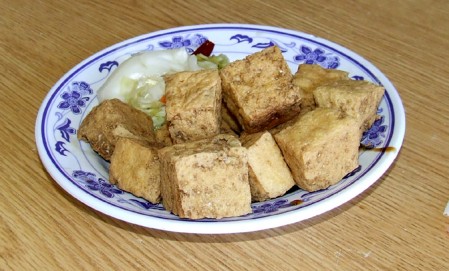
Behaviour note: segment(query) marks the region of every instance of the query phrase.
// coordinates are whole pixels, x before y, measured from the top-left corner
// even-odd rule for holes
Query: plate
[[[81,62],[62,77],[51,89],[41,105],[36,122],[35,131],[36,141],[40,157],[47,170],[60,186],[77,199],[95,209],[115,218],[143,226],[167,231],[208,234],[247,232],[261,230],[285,225],[307,219],[333,209],[360,194],[380,178],[394,161],[401,147],[405,130],[405,113],[400,97],[391,82],[376,67],[359,55],[333,42],[297,31],[268,26],[233,24],[212,24],[182,27],[159,31],[132,38],[102,50]],[[76,134],[81,121],[98,102],[96,92],[105,80],[118,65],[134,53],[145,50],[160,50],[183,47],[191,52],[207,39],[216,43],[214,54],[226,54],[231,61],[239,59],[273,45],[279,46],[292,72],[296,72],[297,66],[302,63],[318,64],[326,68],[346,70],[354,80],[367,80],[383,86],[386,91],[378,109],[379,118],[370,130],[363,135],[362,143],[376,147],[376,149],[362,151],[359,156],[360,166],[336,184],[327,189],[315,192],[308,192],[298,189],[291,190],[284,196],[261,203],[252,203],[252,214],[234,218],[192,220],[182,219],[164,210],[161,204],[152,204],[143,199],[121,190],[108,182],[108,170],[109,164],[102,159],[84,142],[78,141]]]

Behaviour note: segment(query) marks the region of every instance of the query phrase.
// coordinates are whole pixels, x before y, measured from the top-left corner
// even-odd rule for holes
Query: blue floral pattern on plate
[[[373,148],[378,147],[382,145],[383,141],[386,137],[386,134],[388,130],[388,125],[385,124],[385,117],[381,115],[380,115],[378,119],[374,122],[371,128],[365,132],[364,133],[362,137],[362,144],[365,146]]]
[[[209,26],[189,27],[169,30],[154,35],[150,34],[130,40],[103,50],[76,67],[66,75],[50,92],[43,104],[37,122],[36,134],[39,152],[46,168],[51,172],[57,182],[74,195],[81,191],[85,192],[85,197],[75,196],[89,205],[95,207],[100,202],[106,203],[108,207],[101,207],[104,212],[128,221],[148,226],[167,229],[164,221],[173,221],[188,223],[193,221],[180,219],[164,210],[161,204],[152,204],[145,200],[123,191],[108,182],[108,163],[101,159],[86,143],[78,141],[76,133],[81,121],[98,102],[95,93],[110,73],[131,55],[144,50],[159,50],[182,47],[191,52],[208,38],[216,44],[214,54],[225,53],[232,61],[270,46],[277,45],[282,51],[293,73],[300,63],[316,64],[333,69],[338,68],[348,71],[354,80],[369,80],[382,85],[390,83],[367,62],[355,54],[333,43],[298,32],[269,27],[237,25],[211,25]],[[368,185],[376,180],[367,180],[371,170],[383,161],[384,152],[376,153],[363,152],[360,156],[360,166],[337,184],[327,189],[310,193],[299,189],[293,190],[284,196],[261,203],[252,203],[253,213],[242,217],[226,218],[221,220],[207,219],[195,221],[195,223],[206,222],[211,227],[210,221],[218,226],[211,232],[246,231],[250,229],[217,229],[221,223],[238,222],[263,219],[276,215],[288,215],[294,211],[295,217],[290,219],[290,223],[302,219],[303,211],[314,209],[319,211],[332,208],[343,203],[340,194],[349,193],[357,194],[362,191],[352,192],[356,187]],[[393,102],[389,95],[397,95],[393,86],[386,88],[386,94],[379,107],[379,118],[370,130],[363,135],[362,143],[380,147],[389,145],[394,132],[395,117]],[[182,224],[184,229],[169,227],[168,230],[198,232],[187,224]],[[121,212],[138,215],[140,220],[131,220]],[[252,224],[251,229],[260,229],[265,227]],[[148,217],[153,223],[144,222]],[[319,207],[327,203],[330,207]]]

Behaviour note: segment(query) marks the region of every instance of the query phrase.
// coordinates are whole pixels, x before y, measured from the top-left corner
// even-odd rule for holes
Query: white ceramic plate
[[[382,176],[395,159],[402,144],[405,130],[405,114],[399,95],[389,80],[375,67],[361,56],[335,43],[307,34],[296,31],[267,26],[232,24],[218,24],[182,27],[155,32],[127,40],[100,51],[79,64],[62,77],[50,91],[43,102],[36,121],[35,133],[38,150],[42,161],[47,170],[60,186],[80,201],[99,211],[116,218],[147,227],[176,232],[199,233],[230,233],[254,231],[281,226],[313,217],[341,205],[361,193]],[[360,167],[335,185],[325,190],[311,193],[296,189],[279,198],[260,203],[252,204],[253,213],[245,216],[217,220],[213,219],[193,220],[182,219],[165,211],[161,205],[155,205],[121,190],[108,183],[108,164],[92,151],[89,145],[77,140],[76,133],[81,121],[98,102],[96,92],[105,80],[116,67],[133,53],[144,50],[160,50],[184,46],[189,52],[195,49],[207,38],[216,44],[213,54],[226,54],[232,61],[241,58],[275,44],[280,47],[293,73],[301,63],[315,63],[327,68],[334,68],[348,71],[354,80],[365,79],[384,86],[386,92],[377,112],[381,117],[363,137],[362,142],[379,148],[392,147],[390,151],[365,151],[360,154]]]

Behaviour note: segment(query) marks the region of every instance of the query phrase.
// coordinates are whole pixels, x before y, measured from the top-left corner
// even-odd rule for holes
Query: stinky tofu
[[[358,165],[358,153],[361,136],[359,132],[359,127],[357,121],[352,117],[346,115],[338,110],[330,108],[317,108],[306,113],[294,123],[275,134],[274,137],[282,152],[285,160],[290,168],[294,179],[297,185],[301,188],[308,191],[314,191],[326,188],[338,182],[348,173],[355,169]]]
[[[248,151],[249,179],[252,197],[252,201],[262,201],[284,195],[287,191],[295,185],[292,175],[285,161],[279,148],[271,134],[267,131],[253,134],[244,134],[240,139],[243,145]]]
[[[166,90],[166,113],[169,131],[174,144],[201,139],[216,135],[220,133],[221,113],[221,101],[222,97],[221,86],[221,80],[217,70],[211,69],[206,70],[181,72],[165,76]]]
[[[251,212],[251,194],[248,179],[247,153],[237,138],[230,135],[219,135],[206,139],[177,144],[159,150],[159,156],[161,163],[161,191],[163,207],[182,218],[198,219],[205,218],[219,218],[244,215]]]
[[[78,139],[86,141],[91,145],[92,149],[102,156],[105,160],[109,160],[114,151],[116,142],[123,137],[136,139],[149,142],[154,142],[153,123],[151,117],[139,110],[117,99],[105,100],[95,107],[91,111],[82,122],[77,134]]]
[[[359,123],[360,131],[362,133],[371,127],[377,117],[377,110],[380,102],[384,94],[384,88],[380,86],[370,82],[362,80],[340,80],[318,87],[314,92],[314,96],[318,107],[331,107],[336,108],[357,119]]]
[[[233,115],[235,115],[245,131],[249,133],[253,133],[269,129],[294,117],[299,113],[301,100],[299,90],[292,83],[292,74],[280,50],[276,45],[250,55],[244,59],[235,61],[220,70],[220,75],[222,80],[223,96],[226,105]]]
[[[111,162],[109,172],[109,179],[110,183],[115,184],[121,189],[130,192],[136,196],[144,198],[150,202],[155,204],[160,202],[160,165],[157,148],[143,142],[128,138],[121,138],[116,142],[115,150],[111,158]]]
[[[314,109],[316,106],[314,98],[313,91],[319,86],[331,82],[339,80],[351,80],[348,76],[348,72],[332,69],[326,69],[316,64],[301,64],[293,77],[293,84],[299,87],[301,94],[302,99],[301,104],[301,114]]]

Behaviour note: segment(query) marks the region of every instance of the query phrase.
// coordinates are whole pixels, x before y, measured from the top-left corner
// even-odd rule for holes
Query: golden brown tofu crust
[[[173,145],[172,139],[171,139],[168,127],[169,126],[165,123],[158,129],[154,131],[155,136],[155,140],[157,144],[161,147],[164,147]]]
[[[173,143],[180,143],[202,139],[219,134],[221,121],[221,101],[222,97],[221,84],[221,80],[217,70],[211,69],[192,72],[179,72],[165,77],[166,87],[166,109],[168,126]]]
[[[112,99],[104,101],[95,107],[91,111],[82,122],[77,134],[78,139],[86,141],[91,145],[92,149],[106,160],[109,160],[114,151],[116,142],[123,137],[130,138],[150,142],[154,142],[153,123],[151,117],[139,110],[117,99]]]
[[[245,59],[232,62],[220,71],[220,75],[222,80],[223,93],[223,97],[227,107],[238,120],[246,132],[253,133],[271,128],[294,117],[299,113],[301,97],[298,88],[292,84],[292,74],[280,50],[276,45],[248,56]]]
[[[220,130],[220,134],[228,134],[232,135],[236,137],[238,137],[238,133],[237,135],[234,130],[229,126],[227,122],[222,121],[221,123]]]
[[[298,186],[303,189],[309,191],[314,191],[326,188],[338,182],[348,173],[358,167],[358,151],[360,142],[360,138],[358,122],[352,117],[346,115],[340,111],[330,108],[317,108],[306,113],[294,123],[274,135],[275,139],[278,144],[291,171],[294,179]]]
[[[262,201],[278,197],[283,195],[296,184],[278,146],[272,136],[268,131],[265,131],[254,134],[245,134],[240,139],[243,145],[248,151],[249,180],[251,191],[252,201]]]
[[[348,76],[348,72],[343,71],[339,70],[330,69],[326,69],[316,64],[302,64],[298,66],[297,71],[293,77],[293,84],[300,88],[301,95],[302,99],[301,104],[301,114],[302,114],[314,109],[316,106],[314,98],[313,92],[318,86],[326,84],[334,81],[343,80],[351,80]]]
[[[238,135],[242,133],[242,128],[239,122],[238,121],[237,117],[232,114],[232,112],[230,112],[225,103],[222,100],[221,106],[222,104],[221,110],[222,126],[223,126],[227,128],[228,127]]]
[[[110,183],[115,184],[121,189],[143,198],[154,204],[159,203],[161,198],[160,185],[160,163],[157,149],[149,144],[144,142],[128,138],[121,138],[116,142],[115,150],[111,158],[111,162],[109,172],[109,179]]]
[[[368,81],[360,80],[339,80],[320,86],[314,91],[314,95],[316,102],[319,107],[332,107],[338,109],[347,114],[357,119],[359,123],[360,131],[362,133],[371,127],[376,119],[378,106],[384,94],[384,88]]]
[[[161,161],[161,190],[164,208],[183,218],[197,219],[206,218],[219,218],[244,215],[251,212],[251,196],[248,178],[248,170],[246,149],[241,146],[237,138],[230,135],[218,135],[211,138],[185,143],[178,144],[160,149],[159,154]]]

